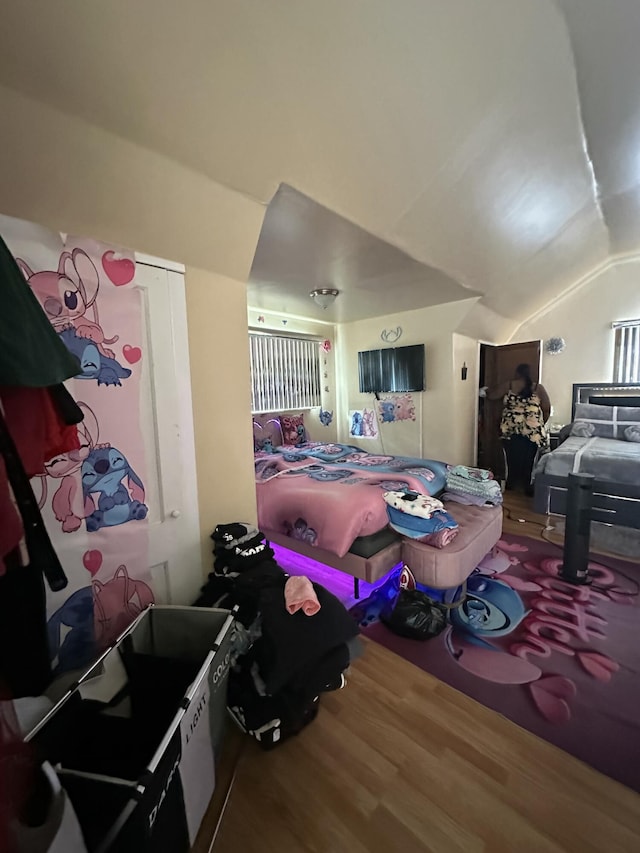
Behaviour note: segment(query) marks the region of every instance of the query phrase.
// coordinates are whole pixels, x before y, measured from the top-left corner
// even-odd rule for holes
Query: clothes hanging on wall
[[[83,419],[82,413],[63,386],[56,390],[56,399],[62,400],[60,389],[68,395],[74,407],[73,410],[65,400],[65,417],[61,414],[49,388],[0,387],[0,399],[6,423],[28,477],[31,478],[43,473],[45,463],[60,454],[79,449],[80,445],[75,425]]]
[[[25,467],[4,417],[0,407],[0,454],[3,460],[7,477],[5,485],[21,517],[20,538],[14,543],[10,553],[20,552],[22,565],[37,564],[47,579],[52,590],[56,591],[66,587],[66,578],[52,545],[29,480],[30,476]],[[27,456],[32,455],[29,461],[33,462],[36,455],[31,447],[27,444]],[[37,409],[30,419],[38,416]],[[0,404],[2,400],[2,389],[0,389]]]
[[[80,448],[75,425],[82,420],[82,412],[61,383],[79,372],[79,364],[62,343],[45,315],[4,242],[0,237],[0,292],[5,309],[0,316],[0,679],[13,697],[40,694],[51,680],[43,574],[53,591],[65,588],[67,579],[47,533],[30,481],[31,477],[44,473],[44,463],[57,454]]]
[[[8,558],[6,572],[0,579],[0,679],[14,698],[41,695],[51,681],[51,670],[46,621],[46,599],[42,569],[35,561],[27,566],[21,565],[18,554],[14,552],[14,559]]]

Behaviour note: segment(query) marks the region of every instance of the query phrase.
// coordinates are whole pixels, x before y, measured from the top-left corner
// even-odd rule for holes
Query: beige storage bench
[[[502,533],[502,507],[482,507],[461,505],[453,502],[447,502],[446,509],[455,519],[460,527],[458,533],[453,541],[444,548],[440,549],[407,537],[403,537],[402,548],[402,560],[410,569],[418,583],[436,589],[449,589],[460,586],[498,542]]]

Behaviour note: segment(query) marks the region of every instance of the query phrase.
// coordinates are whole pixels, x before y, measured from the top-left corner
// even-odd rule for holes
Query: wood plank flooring
[[[371,641],[365,641],[366,653],[351,669],[346,690],[324,696],[318,719],[298,737],[267,754],[248,739],[237,764],[235,780],[213,850],[219,853],[421,853],[530,851],[534,853],[618,853],[640,852],[640,796],[510,722]],[[504,531],[539,538],[547,520],[530,512],[528,500],[509,497],[507,504],[512,520],[505,518]]]

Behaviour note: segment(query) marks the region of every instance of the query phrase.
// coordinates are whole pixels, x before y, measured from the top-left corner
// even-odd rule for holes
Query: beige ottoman
[[[449,545],[441,549],[404,537],[402,545],[402,559],[412,572],[417,582],[435,589],[449,589],[459,586],[473,571],[482,560],[498,542],[502,533],[502,507],[485,507],[467,506],[448,501],[445,508],[457,521],[459,528],[457,536]]]

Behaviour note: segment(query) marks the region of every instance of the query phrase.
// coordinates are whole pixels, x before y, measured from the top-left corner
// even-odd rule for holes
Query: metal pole
[[[573,584],[580,585],[589,583],[588,572],[591,513],[594,475],[581,473],[577,474],[572,473],[568,474],[568,487],[566,499],[566,523],[563,558],[563,564],[559,573],[562,579]]]

